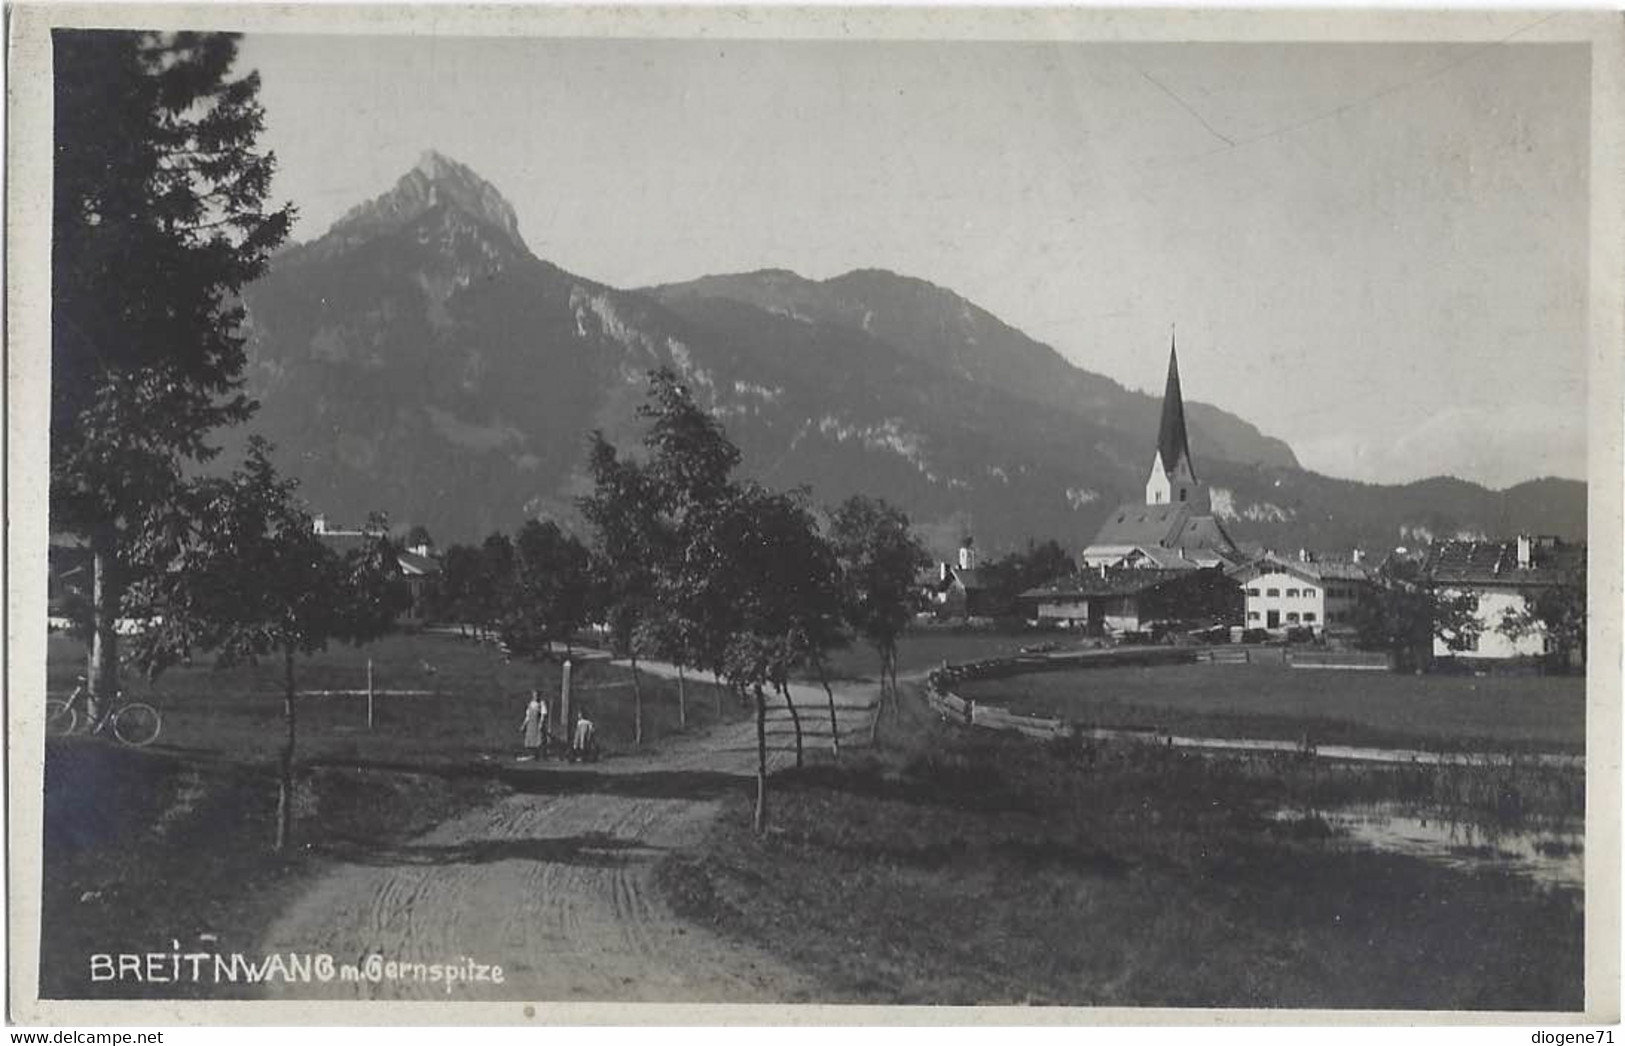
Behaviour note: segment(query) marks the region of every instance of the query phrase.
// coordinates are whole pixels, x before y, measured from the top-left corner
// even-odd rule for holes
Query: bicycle
[[[140,747],[149,744],[157,738],[162,724],[161,715],[151,705],[126,700],[122,689],[99,717],[92,721],[89,712],[89,692],[82,681],[67,699],[50,699],[47,703],[46,732],[52,736],[64,736],[74,733],[80,722],[80,704],[86,705],[84,716],[89,726],[88,734],[97,735],[111,727],[113,735],[119,742],[132,747]]]

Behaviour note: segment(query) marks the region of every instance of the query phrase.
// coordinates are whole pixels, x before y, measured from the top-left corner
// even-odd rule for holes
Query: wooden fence
[[[1189,648],[1106,650],[1054,655],[1023,655],[942,666],[928,673],[925,690],[928,705],[949,723],[1013,732],[1040,740],[1071,738],[1148,743],[1184,748],[1263,753],[1283,753],[1355,761],[1401,764],[1456,764],[1487,760],[1522,761],[1568,767],[1582,765],[1583,757],[1543,754],[1513,756],[1313,745],[1307,738],[1297,742],[1273,740],[1181,737],[1153,730],[1099,728],[1055,718],[1021,715],[1001,707],[964,699],[952,690],[955,683],[966,680],[982,680],[1032,672],[1093,667],[1190,663],[1259,663],[1253,655],[1265,651],[1274,663],[1302,668],[1387,669],[1387,656],[1356,652],[1288,651],[1277,648]]]

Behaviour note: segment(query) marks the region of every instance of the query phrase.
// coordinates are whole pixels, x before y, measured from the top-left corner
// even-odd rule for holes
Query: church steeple
[[[1176,339],[1171,335],[1170,355],[1158,439],[1158,449],[1164,468],[1171,473],[1175,470],[1182,459],[1191,469],[1191,481],[1195,480],[1193,464],[1190,452],[1178,371]]]
[[[1170,355],[1156,453],[1146,485],[1146,504],[1202,502],[1202,492],[1194,472],[1194,466],[1190,450],[1178,370],[1176,338],[1171,334]]]

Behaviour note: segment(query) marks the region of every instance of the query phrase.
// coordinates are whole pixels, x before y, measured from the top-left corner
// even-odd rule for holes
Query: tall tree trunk
[[[725,714],[724,701],[724,697],[725,689],[719,672],[713,671],[713,677],[716,690],[716,716],[718,724],[722,722]]]
[[[876,742],[880,720],[886,708],[887,674],[888,657],[886,646],[878,646],[881,662],[880,685],[875,707],[871,717],[869,735],[869,743],[872,747]]]
[[[122,601],[122,580],[118,574],[116,536],[111,528],[98,528],[92,536],[93,574],[93,629],[87,676],[89,703],[87,710],[93,724],[103,709],[111,708],[119,688],[119,668],[117,623]]]
[[[633,739],[635,748],[640,748],[643,735],[643,706],[639,673],[635,652],[630,657],[634,698],[634,724]]]
[[[757,683],[754,688],[756,708],[756,727],[758,750],[757,791],[753,822],[754,831],[758,834],[762,834],[766,831],[768,813],[767,806],[767,752],[766,729],[766,699],[761,684]]]
[[[804,765],[803,742],[803,734],[799,712],[792,699],[787,681],[777,680],[776,684],[784,700],[792,718],[796,750],[796,766],[799,770]]]
[[[293,765],[296,737],[296,707],[293,647],[287,646],[284,651],[285,684],[284,703],[285,737],[279,760],[279,779],[275,849],[281,853],[291,844],[293,815]]]
[[[832,750],[834,758],[838,761],[840,757],[840,751],[839,730],[835,703],[823,661],[820,656],[813,661],[817,671],[819,680],[826,693],[832,736]]]
[[[686,680],[683,666],[680,662],[677,665],[678,675],[679,731],[686,731],[687,726],[686,709]]]

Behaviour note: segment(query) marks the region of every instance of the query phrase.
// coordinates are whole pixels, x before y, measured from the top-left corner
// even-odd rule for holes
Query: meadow
[[[424,693],[375,696],[370,730],[365,696],[301,696],[296,700],[299,758],[407,763],[424,766],[517,755],[520,751],[520,725],[531,688],[539,689],[557,714],[562,668],[558,662],[505,658],[495,646],[445,632],[398,633],[361,647],[333,644],[325,652],[296,660],[295,683],[299,691],[365,690],[370,659],[374,689],[420,691]],[[283,739],[283,666],[279,657],[221,670],[201,655],[192,665],[170,668],[149,685],[138,676],[123,679],[128,697],[153,704],[163,715],[163,729],[153,748],[257,762],[274,759]],[[630,671],[602,660],[577,657],[572,664],[572,708],[588,708],[606,753],[632,750],[633,694]],[[677,683],[641,672],[645,748],[679,731]],[[734,697],[695,677],[687,683],[688,728],[695,731],[750,714]],[[63,635],[52,634],[48,651],[48,688],[51,696],[64,696],[85,669],[85,646]]]
[[[205,659],[161,674],[154,687],[126,678],[128,694],[161,709],[163,732],[153,745],[137,750],[82,736],[46,739],[44,774],[41,988],[44,997],[208,995],[201,990],[88,981],[86,963],[91,952],[143,951],[212,933],[222,950],[255,948],[259,934],[299,892],[351,851],[400,843],[459,813],[508,793],[515,774],[536,773],[513,759],[521,752],[519,727],[531,687],[539,689],[556,707],[562,667],[557,663],[506,660],[496,647],[445,633],[396,634],[360,648],[338,645],[295,664],[299,690],[364,689],[369,658],[378,689],[428,690],[426,695],[376,697],[373,728],[367,729],[365,697],[298,697],[298,770],[293,849],[274,854],[277,751],[284,738],[282,665],[276,660],[218,670]],[[577,657],[572,672],[573,702],[589,707],[608,758],[632,751],[632,693],[628,669]],[[643,674],[645,752],[678,731],[676,683]],[[690,731],[749,715],[734,696],[695,679],[688,686]],[[49,693],[63,697],[84,669],[84,645],[54,633],[49,643]]]
[[[1405,785],[1379,772],[1318,781],[1314,763],[1219,757],[1150,745],[1067,746],[941,724],[914,694],[884,727],[878,748],[776,776],[771,829],[764,838],[751,834],[748,802],[731,800],[707,837],[664,861],[659,874],[670,903],[691,919],[762,946],[820,976],[832,1002],[864,1003],[1569,1010],[1583,1006],[1583,900],[1579,890],[1538,886],[1496,866],[1470,872],[1348,844],[1316,818],[1282,821],[1271,814],[1318,791],[1338,800]]]
[[[1299,740],[1306,736],[1315,743],[1419,747],[1429,749],[1497,749],[1584,752],[1585,686],[1581,677],[1420,675],[1365,671],[1307,670],[1280,665],[1199,663],[1151,667],[1109,667],[1017,675],[955,684],[959,696],[1024,714],[1057,717],[1091,726],[1159,729],[1186,735]]]
[[[904,675],[937,667],[945,661],[957,663],[1017,654],[1025,645],[1054,642],[1064,645],[1077,645],[1066,637],[1043,633],[940,628],[911,628],[900,637],[898,645],[898,673]],[[880,658],[873,648],[860,641],[831,653],[827,660],[832,678],[851,679],[878,678]]]

